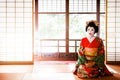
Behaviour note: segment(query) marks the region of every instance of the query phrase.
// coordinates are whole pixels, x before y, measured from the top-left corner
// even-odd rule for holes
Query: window
[[[99,20],[100,18],[100,36],[105,39],[105,0],[38,0],[38,1],[36,0],[35,4],[39,6],[35,7],[39,9],[38,10],[36,9],[35,13],[36,15],[34,16],[38,16],[38,20],[37,17],[35,20],[39,22],[35,24],[39,25],[37,26],[35,26],[37,30],[39,46],[38,44],[37,46],[38,53],[43,53],[43,54],[47,52],[49,53],[49,51],[55,53],[76,53],[77,51],[78,46],[79,48],[80,39],[85,36],[85,29],[86,21],[93,20]],[[96,9],[98,8],[98,5],[100,5],[100,9]],[[97,2],[101,1],[100,2],[100,3]],[[43,49],[45,50],[40,50]]]

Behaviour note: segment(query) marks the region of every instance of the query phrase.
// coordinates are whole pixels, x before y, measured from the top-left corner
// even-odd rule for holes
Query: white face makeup
[[[95,33],[95,29],[92,27],[88,27],[87,30],[87,36],[89,37],[93,37]]]

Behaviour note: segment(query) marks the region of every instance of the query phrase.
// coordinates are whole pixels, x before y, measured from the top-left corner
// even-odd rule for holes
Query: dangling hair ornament
[[[86,25],[87,25],[91,22],[94,22],[96,26],[99,26],[99,23],[95,20],[89,20],[91,21],[86,21]]]

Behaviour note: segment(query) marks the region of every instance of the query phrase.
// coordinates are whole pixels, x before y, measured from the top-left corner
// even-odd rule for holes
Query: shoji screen
[[[27,61],[31,61],[31,63],[33,59],[32,57],[33,53],[32,52],[33,46],[32,48],[33,42],[33,38],[32,34],[33,36],[32,17],[32,0],[0,0],[0,62],[15,62],[24,61],[22,62]]]
[[[107,21],[107,61],[113,61],[117,62],[120,61],[120,0],[107,0],[107,9],[106,7],[107,11],[107,19],[106,17]]]

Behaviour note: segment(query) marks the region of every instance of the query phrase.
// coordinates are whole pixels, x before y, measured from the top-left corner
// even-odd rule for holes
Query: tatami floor
[[[80,79],[76,76],[72,74],[72,70],[74,69],[75,61],[36,61],[35,60],[34,65],[0,65],[0,80],[83,80],[81,79]],[[114,77],[107,77],[96,79],[86,79],[89,80],[109,80],[107,79],[112,80],[120,80],[120,66],[118,65],[107,65],[108,69],[115,74]],[[84,80],[86,80],[85,78]]]

